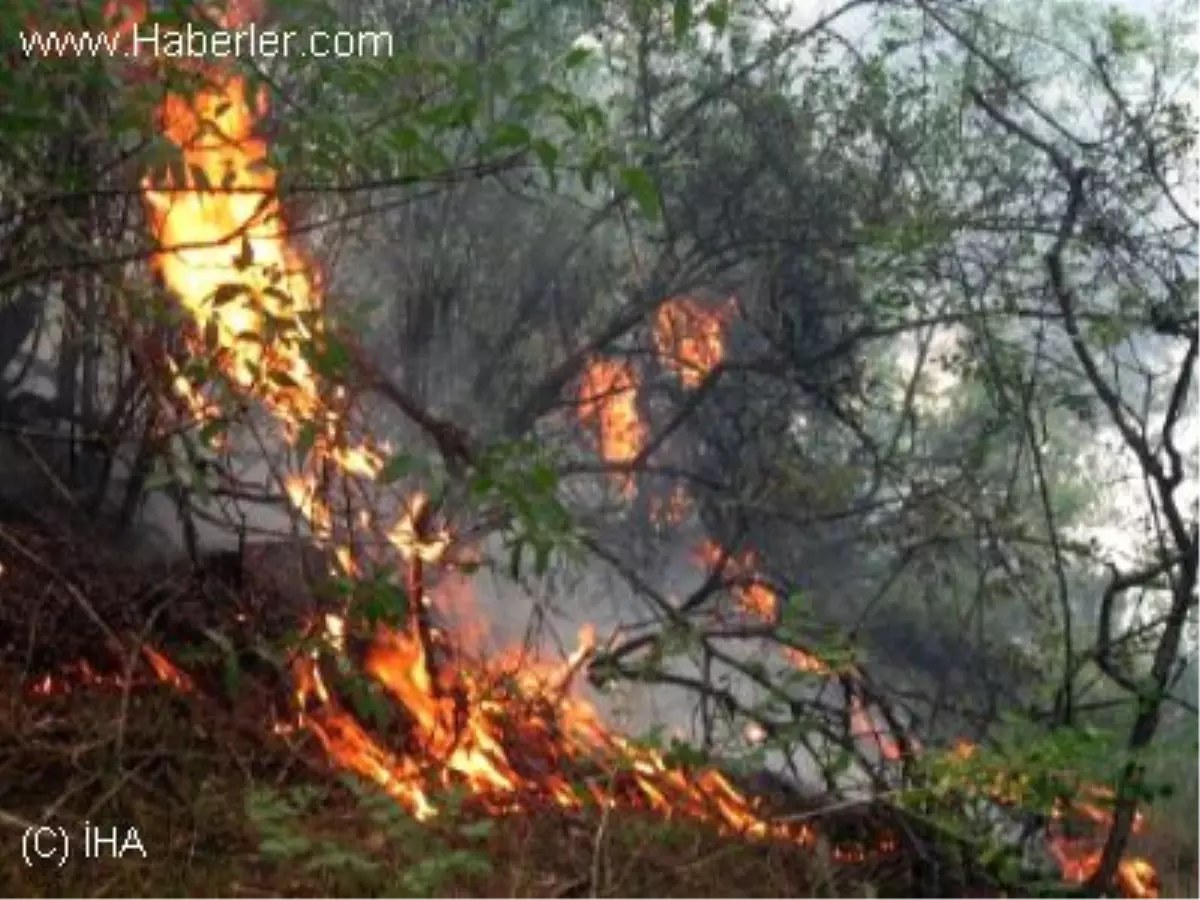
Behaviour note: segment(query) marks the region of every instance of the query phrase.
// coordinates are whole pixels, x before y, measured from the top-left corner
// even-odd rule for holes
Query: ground
[[[792,841],[765,842],[637,809],[588,807],[568,812],[537,796],[521,801],[526,811],[501,815],[465,798],[439,798],[443,813],[433,821],[417,822],[386,796],[346,778],[309,732],[279,727],[294,719],[290,689],[278,671],[244,654],[233,672],[205,635],[221,629],[241,644],[282,628],[287,603],[281,598],[218,590],[186,569],[137,565],[78,530],[0,523],[0,757],[0,834],[9,851],[0,855],[0,894],[15,896],[554,896],[998,896],[997,890],[972,860],[945,853],[939,840],[904,820],[882,818],[878,810],[837,807],[811,815],[823,839],[803,847]],[[190,685],[175,683],[135,648],[155,645],[189,677]],[[64,861],[48,831],[36,845],[29,837],[37,827],[61,828],[72,849]],[[127,660],[107,648],[124,646]]]
[[[258,723],[239,723],[235,717],[162,684],[125,692],[118,687],[94,687],[47,699],[10,692],[0,727],[0,783],[7,785],[0,813],[0,835],[11,851],[0,855],[0,893],[11,896],[304,896],[333,894],[484,896],[867,896],[866,890],[812,851],[723,838],[706,828],[625,812],[572,814],[542,810],[536,815],[476,816],[465,809],[441,825],[378,821],[370,805],[340,786],[335,775],[316,762],[316,748],[263,737]],[[285,828],[311,844],[293,861],[268,859],[262,844],[274,831],[260,807],[293,795],[300,786],[314,795],[309,809],[290,816]],[[22,859],[22,836],[29,826],[46,821],[65,826],[74,848],[66,862]],[[93,839],[96,834],[111,836],[115,827],[123,850]],[[361,872],[355,854],[378,865],[376,871]],[[347,859],[328,852],[323,842],[336,843]],[[90,823],[93,847],[85,847],[84,823]],[[49,856],[56,845],[48,840],[38,847]]]

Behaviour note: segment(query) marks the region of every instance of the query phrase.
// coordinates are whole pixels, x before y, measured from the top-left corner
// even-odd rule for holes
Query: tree
[[[665,684],[696,698],[699,739],[712,751],[745,753],[747,728],[781,765],[844,791],[849,772],[878,789],[930,783],[924,763],[961,737],[1022,757],[1022,737],[1072,742],[1098,724],[1129,729],[1117,770],[1071,751],[1117,785],[1116,814],[1094,887],[1110,886],[1147,786],[1143,756],[1167,707],[1196,708],[1177,692],[1195,606],[1196,518],[1184,495],[1194,477],[1180,444],[1197,351],[1194,199],[1182,163],[1194,142],[1179,45],[1130,16],[1059,3],[997,11],[980,3],[850,3],[801,28],[764,3],[386,3],[361,6],[301,2],[271,13],[296,27],[387,28],[397,44],[389,55],[239,62],[246,111],[260,88],[270,95],[270,153],[291,232],[325,263],[328,332],[305,320],[296,370],[319,375],[322,402],[346,415],[332,437],[311,410],[272,435],[247,408],[247,397],[283,397],[289,385],[247,387],[224,366],[219,330],[192,322],[146,273],[139,175],[149,165],[153,184],[209,188],[168,140],[142,148],[138,139],[162,95],[152,80],[111,60],[17,60],[0,75],[0,90],[28,93],[24,112],[4,111],[0,178],[14,188],[0,277],[4,416],[27,429],[33,409],[68,449],[54,478],[97,512],[109,504],[113,471],[126,468],[117,514],[127,523],[147,494],[168,490],[193,543],[198,517],[244,533],[272,503],[316,538],[369,554],[357,513],[416,487],[435,497],[410,515],[417,532],[444,518],[463,539],[501,538],[512,582],[534,575],[561,589],[580,557],[549,565],[572,516],[588,575],[614,571],[627,587],[626,628],[593,659],[595,680]],[[1123,558],[1081,535],[1103,476],[1077,449],[1112,438],[1144,490],[1146,525]],[[62,306],[69,320],[45,369],[54,391],[36,392],[19,372],[48,311]],[[347,459],[360,431],[401,448],[359,480],[351,464],[329,476],[335,448]],[[164,375],[181,374],[219,407],[208,420],[170,413]],[[875,39],[860,47],[839,30],[852,10],[871,13]],[[1067,785],[1053,777],[1031,804],[1047,819]],[[174,73],[179,91],[204,91],[204,72]],[[274,316],[265,328],[279,347],[295,339]],[[78,447],[96,449],[90,471],[74,477]],[[152,14],[173,27],[196,12],[171,8]],[[218,286],[213,303],[238,304],[238,285]],[[318,487],[297,502],[294,473]],[[625,447],[605,446],[605,415]],[[14,31],[33,9],[6,12]]]

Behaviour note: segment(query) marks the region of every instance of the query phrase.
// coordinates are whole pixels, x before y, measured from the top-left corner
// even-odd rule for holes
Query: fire
[[[438,784],[466,785],[488,808],[501,813],[521,809],[535,799],[575,808],[585,797],[604,803],[627,802],[674,815],[692,816],[741,833],[809,841],[808,828],[769,824],[751,801],[715,770],[686,773],[668,766],[660,752],[641,748],[609,732],[595,708],[571,692],[571,677],[591,650],[595,636],[583,633],[579,649],[563,663],[548,666],[509,654],[469,667],[461,655],[435,661],[430,649],[435,634],[422,619],[431,598],[425,595],[423,565],[443,562],[451,534],[435,524],[427,498],[418,494],[402,504],[394,525],[383,529],[395,554],[408,563],[411,613],[407,628],[378,626],[362,667],[390,697],[407,725],[402,747],[391,751],[341,706],[325,679],[318,655],[299,655],[291,662],[300,726],[316,737],[337,763],[376,783],[415,816],[425,819],[438,814],[432,791]],[[288,237],[265,144],[253,131],[266,106],[265,94],[251,95],[243,78],[212,71],[207,87],[191,98],[168,94],[159,113],[163,133],[183,154],[181,175],[147,176],[143,185],[151,229],[162,249],[154,257],[154,268],[192,322],[187,344],[194,357],[209,359],[243,401],[258,403],[280,424],[284,440],[294,446],[309,429],[308,465],[280,476],[291,502],[321,541],[333,540],[337,522],[315,473],[331,469],[365,491],[383,466],[383,446],[368,435],[355,439],[355,399],[318,369],[309,350],[325,341],[320,285]],[[637,412],[636,377],[630,366],[599,359],[589,370],[581,390],[581,415],[596,422],[605,458],[630,462],[645,444],[646,431]],[[176,370],[169,373],[185,414],[213,415],[217,407]],[[345,622],[332,616],[322,628],[331,652],[344,653]],[[564,763],[593,766],[599,772],[572,786],[564,773]],[[346,544],[337,546],[337,558],[348,571],[361,571],[360,561]],[[160,678],[183,684],[165,658],[151,656]],[[375,521],[373,508],[357,510],[351,521]]]
[[[1083,885],[1094,875],[1100,864],[1106,835],[1113,822],[1113,813],[1108,807],[1114,797],[1112,789],[1099,785],[1084,783],[1077,790],[1078,796],[1070,801],[1059,800],[1054,807],[1047,846],[1059,867],[1064,881]],[[1161,895],[1157,870],[1147,859],[1129,856],[1120,862],[1117,874],[1117,884],[1123,896],[1134,898],[1156,898]],[[1001,767],[983,790],[1001,805],[1020,804],[1029,785],[1028,776],[1014,776]],[[947,758],[962,763],[978,758],[980,748],[973,742],[960,739],[948,751]],[[1139,810],[1135,815],[1132,831],[1136,835],[1145,829],[1145,817]]]
[[[756,554],[745,550],[742,554],[725,558],[725,571],[732,584],[730,590],[743,612],[767,623],[775,623],[779,614],[779,601],[776,593],[756,576],[757,564]],[[799,670],[819,675],[831,675],[832,671],[828,665],[816,656],[794,647],[783,647],[782,652],[786,660]],[[718,565],[726,555],[714,541],[703,542],[696,555],[702,564],[710,567]]]
[[[193,684],[189,676],[177,667],[163,655],[153,648],[143,644],[142,651],[159,680],[181,691],[187,692],[193,690]]]
[[[693,389],[698,387],[725,357],[726,327],[738,308],[735,297],[710,310],[697,301],[687,298],[679,297],[670,299],[659,306],[656,314],[653,338],[660,359],[664,365],[675,373],[685,387]]]
[[[725,352],[725,330],[737,307],[734,297],[713,311],[688,298],[675,298],[662,303],[655,316],[654,343],[661,362],[677,376],[685,387],[695,390],[722,360]],[[723,564],[731,593],[743,613],[768,623],[777,621],[780,612],[778,595],[757,575],[757,558],[752,551],[729,555],[715,542],[705,541],[697,550],[697,559],[708,568]],[[1065,880],[1083,884],[1094,873],[1100,862],[1102,842],[1094,836],[1068,838],[1061,827],[1067,813],[1061,809],[1049,843]],[[852,664],[840,672],[849,688],[848,714],[853,735],[874,742],[884,760],[897,761],[904,756],[900,742],[886,729],[879,727],[857,688],[856,672]],[[1117,882],[1126,897],[1158,897],[1158,875],[1149,860],[1131,857],[1121,862]],[[1103,793],[1093,786],[1084,793],[1091,799],[1075,802],[1070,809],[1072,823],[1081,818],[1103,833],[1111,823],[1111,815],[1094,801]],[[795,668],[824,677],[835,676],[834,670],[818,656],[793,647],[783,647],[783,655]],[[1014,802],[1012,779],[1000,774],[989,794],[1000,802]],[[973,756],[977,747],[968,741],[957,741],[950,756],[964,761]],[[638,418],[635,399],[623,398],[631,420],[638,422],[639,446],[645,442],[645,427]],[[617,447],[601,443],[605,458],[628,460]],[[671,521],[670,513],[664,513],[664,504],[658,503],[650,510],[656,522]],[[747,741],[758,744],[766,735],[751,725],[746,732]],[[671,500],[672,508],[686,508],[686,493],[680,501]],[[622,385],[627,393],[637,390],[632,378]],[[1143,826],[1140,814],[1135,822],[1135,833]],[[919,752],[920,746],[910,739],[911,750]]]
[[[661,526],[675,526],[680,524],[686,517],[690,509],[690,499],[685,488],[680,485],[675,485],[666,497],[652,497],[650,507],[650,518]]]
[[[1100,866],[1105,836],[1114,818],[1108,806],[1113,801],[1113,791],[1098,785],[1083,785],[1081,797],[1068,804],[1058,804],[1055,813],[1055,822],[1051,832],[1050,848],[1063,873],[1064,880],[1079,884],[1087,882]],[[1117,883],[1124,896],[1140,898],[1156,898],[1161,895],[1157,871],[1149,861],[1140,857],[1125,857],[1118,866]],[[1135,814],[1132,830],[1135,835],[1144,832],[1145,816],[1139,811]],[[1079,833],[1067,833],[1071,825]]]
[[[429,499],[424,493],[416,492],[404,505],[404,514],[388,535],[389,541],[401,554],[405,559],[418,558],[426,562],[435,563],[441,560],[451,545],[451,535],[445,528],[437,529],[433,534],[425,534],[420,522],[429,512]]]
[[[596,429],[601,457],[612,464],[629,464],[637,458],[648,443],[648,429],[638,405],[639,383],[635,370],[629,362],[594,357],[585,369],[579,385],[578,412],[581,422]],[[696,301],[680,297],[661,303],[656,313],[652,337],[660,361],[677,376],[685,387],[695,389],[725,356],[725,328],[738,308],[735,297],[711,309]],[[681,520],[687,509],[686,492],[678,486],[666,501],[655,500],[653,514],[655,519],[665,524],[674,524]],[[636,489],[631,474],[617,476],[624,496],[630,497]]]
[[[468,665],[463,653],[441,659],[424,613],[437,596],[426,596],[424,566],[444,563],[453,536],[435,520],[428,498],[416,494],[396,510],[393,525],[380,525],[394,555],[408,564],[411,611],[407,627],[377,626],[362,664],[365,673],[393,700],[406,729],[393,750],[342,707],[324,676],[319,655],[297,655],[292,662],[298,725],[314,736],[335,762],[374,782],[417,818],[436,817],[435,787],[465,784],[490,811],[513,812],[546,800],[570,809],[589,801],[646,806],[666,816],[689,816],[738,833],[811,844],[815,835],[809,826],[774,822],[717,770],[686,771],[670,766],[661,752],[638,746],[609,730],[594,707],[572,691],[572,677],[594,647],[595,635],[583,632],[577,650],[564,661],[549,664],[510,653]],[[338,538],[338,523],[319,476],[332,472],[366,497],[385,463],[385,445],[372,437],[343,381],[321,364],[321,351],[328,348],[320,281],[288,236],[266,143],[254,131],[268,104],[265,93],[252,94],[244,78],[215,69],[195,97],[166,94],[159,111],[161,131],[181,152],[183,166],[166,175],[147,175],[142,184],[150,228],[160,247],[153,267],[191,322],[184,339],[192,357],[209,362],[241,401],[269,412],[289,447],[307,446],[300,463],[279,477],[290,499],[320,541],[333,544],[342,569],[357,574],[369,563]],[[614,463],[632,463],[648,444],[648,429],[639,412],[637,375],[630,363],[600,358],[590,361],[579,389],[579,416],[596,429],[603,458]],[[725,354],[725,326],[736,308],[732,300],[712,311],[687,298],[675,298],[659,307],[653,339],[662,360],[687,388],[698,387]],[[748,552],[727,562],[738,583],[733,593],[745,612],[772,622],[778,614],[777,596],[754,572],[756,559]],[[175,365],[166,373],[183,416],[204,420],[220,413],[220,405]],[[147,649],[145,656],[159,679],[186,691],[191,682],[159,652]],[[344,658],[346,622],[335,615],[323,623],[329,651]],[[377,503],[370,498],[345,514],[349,523],[379,522]],[[793,663],[823,675],[831,673],[821,660],[795,649]],[[225,23],[245,23],[249,7],[230,9]],[[142,17],[145,4],[132,4],[121,27]],[[858,860],[860,850],[841,848],[836,858]],[[724,554],[707,544],[700,552],[709,561]],[[621,482],[627,497],[635,490],[628,474]],[[1147,875],[1136,865],[1127,877]]]
[[[66,696],[81,687],[123,690],[143,686],[140,678],[131,678],[119,672],[99,672],[84,659],[76,664],[67,666],[52,674],[48,672],[25,686],[30,695],[40,697]],[[161,653],[149,645],[141,645],[141,652],[155,677],[147,683],[162,683],[184,692],[192,690],[193,684],[189,676],[180,670]]]
[[[639,747],[611,733],[594,707],[569,692],[571,677],[595,639],[586,628],[575,651],[563,663],[547,664],[502,655],[482,667],[441,669],[436,680],[430,673],[425,647],[412,633],[379,629],[365,668],[411,718],[408,742],[420,752],[399,755],[385,749],[333,700],[316,666],[298,665],[296,677],[301,703],[317,702],[302,722],[340,763],[377,783],[417,818],[428,819],[438,814],[430,792],[434,785],[464,784],[494,813],[511,813],[527,808],[528,802],[548,800],[567,809],[581,808],[586,798],[601,803],[620,801],[646,806],[665,815],[682,815],[709,821],[739,833],[807,842],[813,838],[810,829],[766,822],[753,803],[715,769],[686,774],[667,765],[659,751]],[[573,760],[600,763],[600,771],[574,787],[563,773],[563,762]],[[519,763],[510,759],[508,748],[519,744],[525,752]],[[614,787],[621,771],[627,774],[620,789]]]
[[[156,184],[150,175],[142,182],[152,230],[162,246],[172,249],[155,255],[155,266],[163,280],[184,303],[194,322],[193,352],[209,349],[199,344],[208,328],[214,327],[217,359],[238,388],[262,394],[268,405],[316,418],[321,414],[317,379],[299,351],[300,340],[312,337],[312,314],[319,311],[319,300],[306,266],[286,240],[276,193],[276,174],[266,163],[266,144],[252,135],[255,118],[266,110],[265,92],[250,98],[244,78],[225,76],[191,100],[168,94],[160,113],[165,136],[181,150],[186,167],[184,184],[169,172]],[[295,385],[280,383],[280,375],[290,376]],[[277,377],[273,382],[263,378],[268,370]]]
[[[756,557],[752,551],[746,551],[737,556],[731,555],[725,559],[725,572],[732,582],[731,591],[735,599],[744,612],[766,622],[774,622],[778,616],[779,606],[776,594],[755,575]],[[697,556],[702,563],[708,566],[716,566],[726,554],[715,542],[707,541],[700,546]]]
[[[632,463],[647,443],[648,431],[638,408],[638,385],[636,375],[630,363],[601,359],[591,361],[584,374],[579,391],[579,417],[586,424],[592,424],[597,432],[601,455],[606,461],[617,464]],[[623,493],[631,497],[635,488],[631,475],[617,477]]]

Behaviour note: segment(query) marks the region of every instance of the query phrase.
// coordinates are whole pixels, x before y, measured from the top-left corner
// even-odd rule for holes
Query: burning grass
[[[186,571],[131,568],[87,539],[0,524],[5,656],[0,674],[7,689],[0,728],[0,780],[5,786],[0,825],[17,849],[26,824],[135,828],[146,855],[70,861],[61,868],[27,868],[15,852],[0,865],[0,890],[29,896],[125,894],[270,896],[315,893],[480,896],[857,896],[931,893],[919,864],[933,844],[914,854],[912,841],[897,842],[897,822],[884,823],[868,810],[828,816],[827,840],[756,839],[725,833],[683,805],[672,815],[644,799],[635,770],[617,771],[581,757],[553,760],[563,784],[606,778],[607,795],[618,801],[566,807],[534,788],[502,816],[485,795],[468,793],[458,804],[432,792],[439,816],[422,822],[373,786],[362,798],[344,787],[314,730],[278,728],[295,717],[288,668],[264,661],[246,649],[253,637],[283,629],[287,599],[224,591]],[[283,826],[263,821],[262,804],[295,795],[298,788],[309,800],[292,808]],[[272,857],[272,828],[286,827],[295,860]],[[142,648],[126,658],[109,649],[117,644]],[[406,736],[394,733],[386,744],[400,753]],[[672,779],[654,782],[669,800]],[[362,722],[363,734],[385,735]],[[521,739],[520,721],[506,722]],[[969,890],[959,875],[955,894]],[[210,637],[223,632],[224,650]],[[379,800],[392,812],[380,818]]]
[[[361,800],[317,771],[295,748],[262,738],[259,727],[230,713],[217,714],[196,698],[160,686],[136,690],[126,703],[120,691],[98,688],[34,700],[14,694],[3,710],[0,776],[6,785],[3,826],[16,849],[24,823],[51,821],[77,830],[85,820],[101,827],[136,828],[146,853],[68,862],[64,867],[26,868],[17,852],[2,855],[0,889],[9,896],[197,895],[226,896],[405,894],[404,874],[434,854],[473,853],[489,865],[451,867],[443,881],[430,876],[429,893],[453,896],[555,896],[582,891],[593,869],[598,820],[567,815],[505,818],[480,841],[468,840],[446,824],[421,824],[424,840],[393,840],[364,814]],[[806,871],[775,851],[723,841],[704,829],[672,828],[632,818],[611,822],[604,845],[604,893],[653,896],[723,894],[729,876],[754,874],[763,894],[784,896],[807,891]],[[298,812],[291,829],[315,846],[338,846],[372,860],[379,868],[371,873],[336,863],[310,868],[304,859],[274,861],[261,851],[261,835],[250,813],[252,796],[289,793],[302,784],[316,785],[319,802]]]

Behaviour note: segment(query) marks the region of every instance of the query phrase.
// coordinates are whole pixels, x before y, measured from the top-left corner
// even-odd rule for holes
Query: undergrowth
[[[52,699],[24,697],[12,672],[3,674],[8,699],[0,708],[0,837],[11,851],[0,855],[0,895],[36,897],[65,896],[449,896],[567,897],[572,896],[873,896],[866,877],[837,870],[817,851],[725,838],[700,825],[624,810],[570,812],[542,809],[526,814],[487,816],[466,808],[460,795],[439,796],[437,820],[418,823],[379,790],[344,780],[321,763],[318,747],[304,740],[289,744],[271,734],[271,724],[159,686],[130,692],[90,690]],[[86,822],[103,829],[135,830],[146,854],[104,855],[26,865],[20,850],[25,829],[47,823],[77,834]]]

